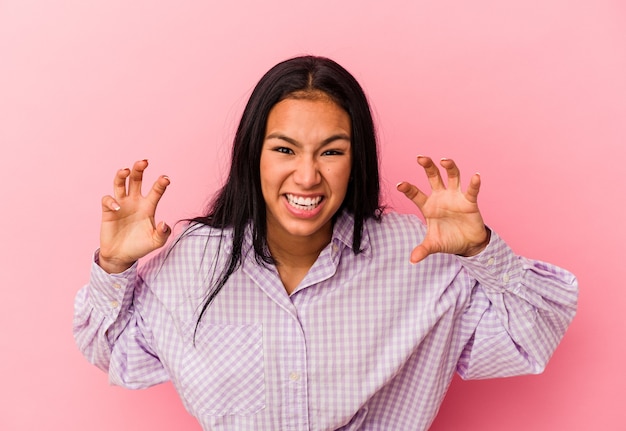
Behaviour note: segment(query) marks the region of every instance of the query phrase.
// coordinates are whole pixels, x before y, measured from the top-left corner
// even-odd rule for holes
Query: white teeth
[[[287,194],[286,196],[288,200],[289,204],[299,209],[311,210],[315,208],[319,204],[323,197],[319,196],[313,198],[307,197],[295,196],[291,194]]]

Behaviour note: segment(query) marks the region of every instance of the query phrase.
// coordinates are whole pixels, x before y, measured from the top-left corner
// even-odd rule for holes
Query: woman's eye
[[[330,156],[337,155],[342,155],[343,153],[343,152],[336,150],[327,150],[322,153],[322,155]]]
[[[274,150],[280,153],[287,154],[293,154],[292,150],[288,148],[284,147],[278,147]]]

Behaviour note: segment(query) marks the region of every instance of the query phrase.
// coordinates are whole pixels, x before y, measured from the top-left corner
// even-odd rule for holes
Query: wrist
[[[475,245],[468,248],[465,253],[460,256],[464,257],[470,257],[475,256],[479,254],[486,249],[490,241],[491,235],[491,230],[485,226],[485,239],[481,242]]]
[[[123,272],[132,267],[135,262],[125,262],[120,260],[103,257],[100,251],[98,251],[95,262],[106,272],[110,274],[118,274]]]

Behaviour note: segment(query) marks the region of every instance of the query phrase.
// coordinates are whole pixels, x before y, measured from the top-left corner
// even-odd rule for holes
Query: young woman
[[[541,372],[575,314],[578,287],[574,276],[561,268],[514,255],[498,235],[486,228],[476,204],[481,178],[475,174],[463,193],[456,164],[448,158],[439,162],[449,178],[445,187],[437,166],[429,157],[417,157],[433,189],[428,196],[407,181],[396,188],[414,202],[427,221],[425,227],[416,216],[384,212],[379,200],[378,162],[374,127],[366,98],[359,84],[345,69],[329,59],[308,56],[291,59],[274,66],[258,83],[245,109],[235,137],[229,177],[204,216],[191,221],[182,234],[153,259],[138,269],[137,261],[165,244],[172,229],[153,218],[158,203],[170,181],[160,176],[145,197],[140,192],[147,160],[116,172],[113,195],[104,197],[100,249],[96,254],[90,281],[77,295],[74,328],[78,346],[92,363],[108,372],[112,383],[138,389],[172,379],[186,407],[207,430],[426,430],[432,421],[455,371],[465,378],[481,378]]]

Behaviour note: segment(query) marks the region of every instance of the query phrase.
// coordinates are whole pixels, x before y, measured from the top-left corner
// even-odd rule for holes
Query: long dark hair
[[[361,242],[364,222],[370,218],[379,219],[382,211],[379,201],[379,181],[377,147],[374,124],[367,99],[359,83],[346,69],[328,58],[312,56],[302,56],[283,61],[272,68],[263,76],[254,89],[243,112],[234,140],[230,170],[226,183],[211,202],[206,215],[190,220],[196,224],[202,224],[221,229],[232,228],[233,233],[231,254],[217,281],[209,291],[198,318],[198,324],[211,303],[241,262],[245,231],[250,225],[255,258],[259,264],[270,264],[274,262],[266,246],[266,209],[260,182],[260,157],[265,135],[267,121],[271,108],[280,101],[290,97],[305,97],[323,93],[328,96],[348,113],[351,121],[352,175],[343,204],[338,213],[345,209],[354,216],[353,250],[356,255],[361,252]]]

